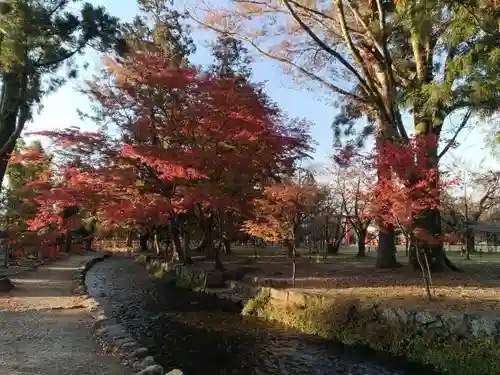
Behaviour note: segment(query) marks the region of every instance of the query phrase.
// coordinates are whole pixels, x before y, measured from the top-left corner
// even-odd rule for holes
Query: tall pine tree
[[[219,35],[216,40],[212,45],[212,55],[214,59],[214,63],[210,66],[210,70],[219,76],[224,77],[229,77],[240,78],[248,82],[250,81],[252,74],[251,63],[251,59],[249,55],[248,50],[241,41],[229,36]]]
[[[164,59],[169,61],[174,65],[180,67],[189,65],[189,56],[195,52],[196,47],[191,36],[191,31],[189,26],[184,22],[188,15],[175,10],[167,1],[161,0],[138,0],[140,13],[127,28],[128,40],[132,51],[144,50],[160,54]]]
[[[2,2],[0,9],[0,70],[2,74],[2,83],[0,95],[0,183],[2,183],[8,161],[8,156],[13,150],[26,122],[30,120],[35,109],[43,97],[58,88],[69,78],[75,77],[78,71],[75,62],[75,57],[84,52],[87,46],[91,46],[101,50],[121,46],[118,36],[118,20],[108,15],[102,7],[95,7],[88,3],[77,7],[77,0],[8,0]],[[59,68],[65,65],[69,67],[67,76],[59,74]]]

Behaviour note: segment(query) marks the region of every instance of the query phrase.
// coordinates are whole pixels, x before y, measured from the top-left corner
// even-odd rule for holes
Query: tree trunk
[[[232,254],[231,241],[231,240],[225,237],[223,237],[222,242],[223,242],[224,252],[225,255],[230,255]]]
[[[225,269],[221,261],[220,256],[222,246],[222,242],[221,241],[218,245],[218,246],[213,247],[214,268],[217,271],[225,271]]]
[[[153,236],[154,246],[155,246],[156,254],[159,258],[161,254],[160,246],[158,238],[158,229],[155,229]]]
[[[10,254],[10,249],[9,245],[8,240],[4,240],[1,245],[4,249],[4,267],[7,268],[9,264]]]
[[[397,268],[403,266],[397,262],[396,257],[395,235],[394,226],[390,224],[379,223],[379,238],[377,252],[376,268],[383,269],[390,269]]]
[[[212,217],[209,217],[206,222],[205,235],[206,244],[204,249],[205,251],[205,258],[208,260],[215,260],[214,234],[213,221]]]
[[[405,231],[404,235],[405,239],[405,254],[408,258],[409,254],[410,240],[410,239],[409,235]]]
[[[170,235],[174,250],[173,259],[177,258],[179,260],[184,263],[186,260],[186,255],[182,246],[182,244],[180,238],[180,232],[176,222],[172,222],[172,219],[170,222]]]
[[[341,242],[341,237],[345,234],[343,229],[342,226],[340,216],[337,221],[337,223],[335,227],[334,239],[333,243],[331,243],[327,244],[327,251],[329,254],[336,255],[338,254]]]
[[[470,261],[470,254],[475,252],[476,251],[475,246],[475,234],[473,230],[468,228],[466,232],[465,240],[466,244],[466,259]]]
[[[91,234],[86,238],[84,248],[85,251],[92,251],[92,243],[93,245],[94,236],[95,235]]]
[[[71,253],[72,237],[72,232],[69,230],[67,230],[64,239],[64,251],[69,253],[70,251]]]
[[[187,223],[185,223],[183,233],[184,242],[185,262],[187,264],[193,264],[193,260],[190,256],[191,251],[190,244],[191,238],[189,228]]]
[[[440,211],[436,210],[429,210],[420,213],[418,217],[414,219],[414,227],[421,229],[435,238],[435,242],[419,240],[416,245],[417,251],[426,256],[428,261],[431,272],[439,272],[444,270],[445,266],[445,259],[444,248],[441,239]],[[419,269],[420,267],[416,256],[410,256],[410,260],[414,262],[412,265],[414,269]]]
[[[133,235],[132,237],[133,231],[134,230],[130,229],[127,234],[126,247],[130,248],[131,246],[132,248],[133,239]]]
[[[325,215],[325,219],[324,234],[324,248],[328,253],[329,235],[330,237],[329,230],[329,219],[328,215]]]
[[[296,276],[296,252],[295,241],[293,240],[285,240],[284,244],[287,249],[287,252],[292,262],[292,278],[291,276],[292,282],[292,286],[294,287],[295,286]]]
[[[141,233],[139,236],[139,250],[142,252],[147,252],[148,250],[148,242],[150,235],[147,231],[146,233]]]
[[[92,220],[90,226],[89,231],[88,229],[87,237],[85,241],[84,248],[85,251],[91,251],[92,249],[93,239],[94,241],[95,236],[96,224],[95,220]]]
[[[356,256],[357,257],[365,257],[366,255],[366,247],[365,242],[367,231],[365,228],[358,233],[358,252]]]
[[[25,120],[18,118],[22,112],[19,100],[23,100],[22,96],[26,88],[21,86],[27,84],[26,77],[18,73],[8,73],[3,76],[2,88],[0,100],[0,148],[7,144],[10,138],[15,132],[18,120],[22,122],[23,127]],[[16,142],[11,142],[11,143],[4,153],[0,155],[0,192],[10,156],[15,146]]]

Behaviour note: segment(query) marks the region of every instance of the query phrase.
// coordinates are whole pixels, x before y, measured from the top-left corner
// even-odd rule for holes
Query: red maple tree
[[[120,61],[106,59],[106,75],[90,84],[89,94],[100,104],[95,117],[102,123],[115,124],[108,132],[88,133],[73,129],[36,134],[50,137],[58,149],[55,153],[63,160],[49,186],[36,198],[40,207],[37,219],[32,222],[32,230],[75,227],[91,215],[105,225],[134,225],[146,230],[170,226],[169,232],[176,251],[182,259],[186,258],[179,239],[180,231],[171,228],[185,212],[197,215],[201,222],[208,221],[213,231],[213,218],[227,212],[244,212],[250,201],[258,195],[261,187],[277,176],[289,174],[293,169],[295,160],[309,151],[306,122],[286,118],[276,106],[261,97],[252,85],[244,85],[233,79],[223,79],[189,68],[175,68],[168,62],[154,54],[140,52]],[[78,207],[78,212],[69,219],[60,213],[66,207]]]
[[[295,272],[296,240],[299,226],[302,221],[303,217],[309,215],[315,211],[323,197],[323,192],[316,184],[310,183],[301,184],[290,181],[283,182],[285,183],[273,184],[265,187],[262,197],[254,199],[253,203],[254,207],[254,218],[246,221],[243,226],[242,230],[252,236],[260,238],[266,241],[283,244],[288,249],[288,255],[292,260],[293,264],[292,277],[293,283],[295,280]]]

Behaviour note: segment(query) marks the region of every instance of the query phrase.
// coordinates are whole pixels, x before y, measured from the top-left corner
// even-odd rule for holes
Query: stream
[[[212,375],[373,375],[415,375],[429,372],[408,363],[366,350],[349,348],[321,340],[270,324],[256,318],[249,318],[239,315],[240,308],[231,302],[222,300],[205,293],[193,292],[178,288],[148,274],[144,267],[134,262],[131,258],[114,256],[96,264],[87,274],[86,281],[89,294],[98,300],[106,311],[120,321],[141,345],[147,347],[158,362],[168,371],[177,367],[187,375],[207,374]]]

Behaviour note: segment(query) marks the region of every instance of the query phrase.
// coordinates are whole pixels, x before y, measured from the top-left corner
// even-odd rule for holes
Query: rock
[[[155,365],[155,362],[153,357],[151,356],[146,356],[141,360],[134,363],[133,368],[138,371],[141,370],[143,370],[147,368]]]
[[[105,327],[102,327],[96,330],[95,335],[97,335],[99,337],[105,336],[107,333],[107,326],[103,326]]]
[[[115,340],[121,338],[127,338],[128,336],[126,332],[120,324],[115,324],[113,325],[108,325],[106,328],[106,334],[111,338]]]
[[[400,324],[400,320],[399,316],[395,310],[396,309],[390,308],[382,308],[379,313],[380,313],[381,318],[388,324],[392,326],[397,326]]]
[[[140,347],[136,349],[128,356],[131,358],[136,359],[140,359],[146,357],[148,354],[148,349],[143,347]]]
[[[496,320],[494,316],[479,315],[477,316],[471,316],[470,323],[470,329],[472,334],[475,338],[479,338],[483,336],[488,336],[492,337],[496,336],[498,332],[497,328],[497,324]]]
[[[417,312],[415,315],[415,321],[417,325],[426,326],[430,325],[434,323],[439,320],[435,313],[427,312]]]
[[[133,340],[129,337],[125,337],[127,338],[121,338],[114,340],[114,344],[116,348],[120,349],[124,344],[133,343]]]
[[[206,283],[206,287],[211,288],[225,287],[224,286],[224,275],[222,272],[218,271],[215,271],[207,273]]]
[[[181,370],[177,369],[174,369],[165,374],[166,375],[183,375],[183,372]]]
[[[164,375],[164,370],[162,366],[155,364],[156,365],[149,366],[144,369],[136,374],[137,375]],[[182,375],[182,371],[180,374]]]
[[[224,281],[228,281],[232,280],[239,281],[243,280],[246,274],[253,271],[253,268],[249,267],[239,267],[232,270],[225,271],[224,274]]]
[[[13,288],[14,290],[14,284],[11,282],[9,278],[5,277],[0,279],[0,292],[10,292]]]
[[[119,350],[123,353],[128,355],[128,353],[133,352],[136,350],[137,350],[138,346],[134,341],[130,341],[125,343],[124,342],[121,346],[120,344]]]
[[[278,301],[287,302],[288,300],[288,295],[287,291],[275,289],[273,288],[269,288],[270,295],[271,299],[273,299]]]
[[[108,325],[112,324],[112,320],[107,317],[106,315],[98,315],[95,322],[94,323],[94,329],[99,329],[106,325]]]

